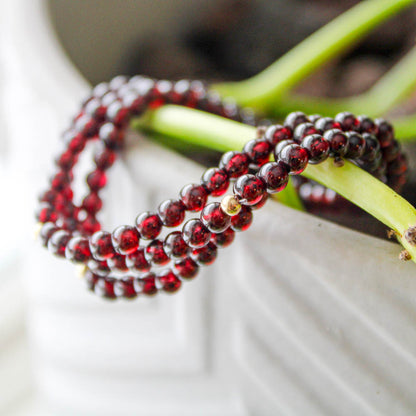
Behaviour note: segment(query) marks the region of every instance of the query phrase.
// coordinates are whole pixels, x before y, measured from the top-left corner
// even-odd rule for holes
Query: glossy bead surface
[[[329,143],[330,147],[330,155],[333,156],[344,157],[348,149],[348,138],[345,133],[338,129],[333,129],[325,132],[323,137]]]
[[[88,175],[86,180],[88,185],[91,190],[96,192],[106,186],[107,180],[105,172],[100,170],[96,169]]]
[[[308,163],[308,159],[309,159],[307,150],[296,144],[291,144],[286,146],[281,150],[277,156],[279,161],[281,161],[289,166],[291,173],[296,174],[300,174],[306,167]]]
[[[90,241],[90,249],[93,257],[98,260],[105,260],[111,258],[115,253],[115,251],[112,242],[112,237],[110,233],[105,231],[98,231],[91,236]]]
[[[257,175],[265,183],[267,192],[272,193],[279,192],[284,189],[287,185],[289,177],[289,170],[288,166],[284,163],[279,161],[280,162],[270,162],[262,166],[260,170]]]
[[[208,243],[211,237],[211,233],[209,229],[205,226],[201,220],[194,218],[185,223],[182,229],[182,234],[183,238],[187,245],[193,248],[197,248],[202,247]]]
[[[169,269],[159,273],[157,276],[157,280],[160,282],[163,291],[169,293],[173,293],[179,290],[181,286],[182,283],[180,279]]]
[[[148,262],[155,265],[165,265],[171,260],[167,255],[164,250],[163,243],[161,240],[156,239],[149,243],[149,244],[145,249],[145,257]]]
[[[214,233],[219,233],[224,231],[230,226],[231,222],[231,217],[222,211],[221,207],[219,202],[214,202],[207,205],[206,206],[201,213],[201,220],[208,230]]]
[[[147,296],[151,296],[155,295],[158,291],[157,286],[156,288],[155,275],[151,273],[145,277],[138,280],[138,284],[141,288],[142,293]]]
[[[357,159],[361,157],[364,153],[365,149],[365,141],[361,134],[360,134],[356,132],[346,132],[346,134],[348,138],[348,149],[346,155],[345,153],[345,157],[353,159]]]
[[[167,255],[171,258],[176,259],[184,258],[188,254],[189,248],[182,236],[182,233],[179,231],[174,231],[166,236],[164,243],[164,250]]]
[[[315,126],[318,131],[319,132],[323,132],[334,129],[339,129],[341,128],[341,124],[333,119],[329,117],[322,117],[315,121]]]
[[[364,115],[361,115],[357,117],[359,124],[358,130],[361,133],[367,132],[366,133],[377,135],[378,129],[376,123],[370,118]]]
[[[48,204],[42,204],[38,210],[36,217],[38,221],[42,223],[51,222],[55,223],[58,219],[58,215],[54,208]]]
[[[146,259],[145,255],[145,251],[143,248],[139,248],[139,249],[130,254],[129,253],[126,257],[126,264],[130,271],[135,272],[147,272],[150,270],[151,266]]]
[[[296,128],[293,134],[293,140],[294,140],[299,143],[303,140],[306,136],[314,134],[318,134],[321,132],[312,123],[308,122],[300,124],[296,127]]]
[[[162,221],[158,214],[152,213],[147,211],[142,213],[138,215],[135,221],[136,228],[137,228],[142,238],[146,240],[151,240],[156,238],[160,233],[162,229],[163,225]]]
[[[135,279],[132,278],[128,279],[118,280],[114,282],[114,292],[117,297],[122,297],[127,299],[131,299],[137,297],[137,293],[134,286],[134,280]]]
[[[211,168],[206,170],[202,177],[201,182],[205,186],[212,196],[220,196],[224,194],[227,190],[229,185],[229,179],[228,175],[224,169],[215,168]]]
[[[294,112],[292,112],[288,114],[283,123],[285,127],[289,127],[293,131],[298,125],[302,123],[309,122],[309,120],[307,116],[302,112],[298,111]]]
[[[136,251],[139,245],[140,235],[136,228],[126,225],[117,227],[112,234],[112,241],[114,249],[119,253],[125,255],[130,254],[135,251]]]
[[[224,231],[220,233],[214,233],[212,234],[211,241],[219,247],[223,248],[227,247],[233,243],[235,236],[235,231],[230,227]]]
[[[101,199],[96,192],[91,192],[83,199],[82,204],[82,208],[91,214],[94,214],[101,210],[103,204]]]
[[[366,143],[365,146],[365,150],[362,159],[368,162],[373,161],[376,157],[377,155],[380,151],[380,145],[378,139],[377,141],[377,137],[371,134],[367,133],[363,133],[362,137],[363,137]]]
[[[340,112],[342,113],[338,113],[335,117],[335,121],[339,123],[343,131],[357,130],[359,126],[359,122],[355,115],[349,112]]]
[[[108,148],[104,145],[102,144],[98,149],[95,154],[94,157],[94,161],[98,169],[103,171],[111,167],[114,163],[116,159],[116,152]]]
[[[314,134],[305,137],[302,142],[302,147],[308,151],[309,159],[309,163],[313,164],[322,162],[328,158],[330,149],[330,145],[328,141],[323,138],[320,134]]]
[[[67,244],[71,238],[71,234],[68,232],[64,230],[59,230],[52,234],[48,242],[48,250],[53,254],[60,257],[65,257],[65,252]]]
[[[180,194],[181,201],[182,201],[188,211],[197,212],[201,211],[205,205],[208,197],[208,193],[204,186],[196,184],[189,184],[181,189]]]
[[[238,179],[234,185],[234,192],[240,199],[240,203],[244,205],[253,205],[257,203],[261,200],[263,196],[266,191],[266,186],[262,179],[251,174],[247,174],[242,176]]]
[[[287,140],[292,138],[292,131],[289,127],[285,126],[278,125],[274,125],[267,128],[264,137],[273,147],[277,144],[282,141]]]
[[[377,127],[377,136],[379,140],[380,144],[382,148],[391,144],[391,143],[394,138],[394,129],[392,125],[387,121],[383,119],[380,118],[375,120],[375,123]]]
[[[248,172],[249,166],[249,158],[247,154],[233,151],[230,151],[223,154],[221,158],[219,166],[226,171],[230,178],[236,178]]]
[[[99,138],[105,143],[106,147],[113,150],[117,150],[122,148],[124,143],[124,133],[122,129],[120,129],[111,123],[106,123],[101,126],[99,133]]]
[[[110,271],[123,273],[128,271],[129,270],[126,264],[126,260],[125,256],[121,255],[122,254],[115,253],[112,257],[107,260],[107,265],[112,270]]]
[[[115,295],[114,288],[115,280],[110,278],[99,278],[95,284],[94,288],[94,292],[99,296],[108,299],[116,299],[116,293]]]
[[[271,144],[267,140],[259,139],[255,139],[248,141],[245,145],[243,150],[245,154],[249,157],[251,163],[257,166],[260,166],[267,162],[269,159],[272,148]]]
[[[82,263],[88,261],[92,255],[90,250],[88,238],[82,237],[72,237],[68,242],[66,246],[65,255],[66,258],[74,262],[80,262]]]
[[[212,241],[205,246],[201,248],[193,250],[192,253],[192,258],[197,264],[202,265],[208,265],[212,264],[215,260],[217,256],[217,247]]]
[[[247,206],[243,206],[242,209],[239,214],[233,217],[232,216],[231,224],[231,228],[235,231],[243,231],[247,230],[250,226],[252,222],[253,218],[253,216],[251,208]]]
[[[181,278],[188,279],[192,279],[198,274],[199,268],[198,264],[192,259],[188,257],[187,256],[186,258],[179,260],[174,263],[174,267],[176,271],[176,272]]]
[[[43,245],[46,247],[50,238],[55,232],[59,230],[59,229],[54,223],[50,222],[45,222],[42,226],[39,233],[39,237]]]
[[[170,227],[175,227],[181,224],[185,217],[185,205],[181,201],[177,200],[170,199],[163,202],[159,205],[158,212],[160,218],[165,226]]]

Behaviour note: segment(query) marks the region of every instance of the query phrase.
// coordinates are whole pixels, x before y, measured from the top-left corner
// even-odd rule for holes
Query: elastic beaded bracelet
[[[239,108],[232,101],[221,101],[217,95],[208,91],[201,81],[158,81],[139,76],[129,78],[118,76],[108,83],[101,83],[93,89],[92,94],[83,104],[81,112],[76,116],[69,130],[64,133],[65,149],[55,161],[59,171],[51,178],[50,189],[42,194],[37,219],[41,223],[40,240],[53,254],[83,265],[88,287],[104,298],[133,298],[140,294],[153,295],[159,291],[174,293],[180,288],[183,280],[193,279],[197,274],[200,266],[212,264],[216,258],[218,248],[226,247],[233,242],[236,231],[244,231],[252,224],[254,209],[262,208],[270,194],[279,192],[287,186],[289,175],[296,176],[303,172],[308,163],[320,163],[331,156],[338,167],[346,157],[398,191],[404,183],[407,165],[390,124],[382,119],[373,120],[364,116],[357,117],[347,112],[340,113],[333,119],[316,115],[308,116],[300,112],[289,113],[283,124],[258,128],[258,137],[248,141],[241,152],[229,151],[222,156],[218,167],[209,168],[203,174],[200,183],[186,185],[181,190],[178,199],[166,200],[160,204],[157,212],[145,212],[138,215],[134,225],[121,225],[111,233],[102,230],[96,216],[103,206],[99,193],[106,184],[106,172],[115,162],[117,153],[123,148],[125,132],[132,117],[141,115],[148,109],[170,103],[196,108],[251,125],[255,120],[253,113]],[[95,139],[101,142],[93,156],[95,169],[85,177],[90,191],[79,206],[74,204],[71,184],[73,177],[72,171],[87,142]],[[208,202],[209,196],[220,197],[228,191],[230,181],[234,181],[233,194],[224,196],[220,202]],[[301,196],[308,196],[302,189],[310,183],[303,178],[296,183]],[[164,227],[175,229],[162,240],[158,238]],[[185,212],[200,213],[198,217],[189,219],[184,225]],[[272,153],[275,161],[269,161]]]

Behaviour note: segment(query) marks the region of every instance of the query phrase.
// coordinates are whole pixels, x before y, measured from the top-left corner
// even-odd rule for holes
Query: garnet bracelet
[[[106,184],[106,172],[114,163],[118,152],[123,148],[125,134],[131,118],[140,116],[148,109],[154,109],[165,104],[175,104],[195,108],[248,124],[256,123],[251,112],[240,109],[233,102],[223,101],[214,93],[208,91],[201,81],[156,81],[139,75],[129,78],[117,76],[111,82],[97,85],[68,130],[63,135],[65,148],[55,161],[57,170],[50,182],[50,188],[41,195],[37,218],[40,224],[39,236],[44,246],[54,254],[84,265],[86,281],[90,289],[107,298],[133,298],[140,294],[153,295],[159,291],[171,293],[180,289],[183,280],[194,279],[200,266],[212,264],[217,256],[217,249],[231,244],[237,231],[244,231],[251,225],[254,210],[263,206],[269,195],[283,190],[287,186],[289,175],[299,175],[309,163],[319,163],[332,156],[337,166],[342,166],[342,158],[349,159],[396,190],[400,190],[405,181],[407,163],[394,136],[393,127],[383,119],[372,120],[365,116],[356,117],[348,112],[339,113],[334,119],[315,115],[309,117],[299,111],[289,114],[282,125],[273,125],[258,128],[258,137],[248,141],[241,152],[229,151],[222,156],[218,167],[209,168],[203,174],[200,182],[183,186],[178,199],[169,199],[159,205],[157,212],[145,212],[138,215],[133,225],[121,225],[111,233],[102,230],[96,216],[103,204],[99,194]],[[89,191],[79,206],[74,203],[71,185],[74,167],[87,143],[93,140],[99,141],[93,152],[95,168],[86,178]],[[200,212],[199,217],[191,218],[184,223],[186,212]],[[164,226],[173,230],[163,239],[159,237]],[[229,187],[230,181],[234,181],[233,194],[224,196]],[[207,203],[210,196],[223,198],[219,201]],[[272,153],[275,161],[269,161]]]

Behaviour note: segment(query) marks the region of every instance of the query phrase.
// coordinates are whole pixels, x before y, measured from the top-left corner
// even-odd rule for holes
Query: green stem
[[[224,96],[232,96],[241,105],[247,105],[266,112],[273,109],[280,98],[285,95],[288,91],[324,64],[361,38],[376,26],[399,11],[415,2],[415,0],[368,0],[360,3],[338,17],[317,31],[259,74],[247,80],[236,83],[224,83],[215,85],[214,89]]]
[[[317,181],[339,193],[377,218],[399,235],[399,240],[411,255],[416,263],[416,247],[411,246],[402,236],[408,227],[416,224],[416,209],[391,189],[361,169],[351,163],[346,162],[344,168],[336,168],[330,159],[319,165],[309,165],[304,173],[305,176]],[[167,136],[195,143],[206,145],[213,149],[224,151],[229,150],[241,149],[248,140],[255,137],[256,129],[252,127],[199,111],[181,107],[168,105],[147,114],[135,127],[146,129]]]
[[[411,115],[398,118],[391,120],[394,125],[395,129],[395,133],[399,141],[404,142],[408,142],[416,140],[416,113]]]
[[[314,97],[290,93],[283,97],[273,111],[274,115],[282,115],[295,110],[300,110],[310,114],[323,114],[329,116],[333,116],[338,112],[347,110],[357,114],[365,114],[369,116],[379,116],[386,113],[397,104],[407,97],[413,91],[416,84],[416,48],[414,48],[394,66],[368,90],[364,93],[354,96],[344,98],[334,99],[323,97]]]

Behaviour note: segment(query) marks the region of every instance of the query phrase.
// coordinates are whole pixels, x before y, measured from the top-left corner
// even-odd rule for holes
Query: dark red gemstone
[[[155,281],[155,275],[151,273],[152,274],[150,274],[143,278],[139,279],[138,283],[139,283],[142,289],[142,292],[144,295],[151,296],[155,295],[158,291]]]
[[[71,150],[66,150],[66,151],[59,155],[57,159],[56,160],[56,165],[60,168],[65,171],[67,171],[71,170],[77,161],[78,157],[78,156],[74,154]]]
[[[101,145],[94,155],[94,161],[98,169],[103,171],[111,167],[114,163],[116,159],[116,153],[105,145],[101,143]]]
[[[270,143],[266,140],[260,139],[254,139],[247,142],[244,147],[243,151],[247,154],[251,162],[257,166],[261,166],[269,160],[272,147]]]
[[[93,171],[88,175],[86,180],[89,187],[92,191],[97,191],[105,187],[107,180],[105,172],[97,169]]]
[[[266,131],[264,136],[267,141],[273,146],[277,144],[282,141],[287,140],[292,138],[292,131],[289,127],[285,127],[280,125],[274,125],[269,127]]]
[[[40,202],[44,202],[48,203],[47,205],[53,206],[58,195],[58,192],[52,189],[49,189],[40,195],[39,200]]]
[[[223,247],[223,248],[227,247],[233,242],[235,237],[235,233],[233,229],[231,227],[220,233],[213,233],[211,239],[211,241],[219,247]]]
[[[252,223],[253,217],[252,211],[250,207],[243,205],[242,208],[238,214],[232,217],[231,224],[231,228],[235,231],[244,231],[248,229]]]
[[[103,122],[105,119],[106,111],[106,107],[102,105],[102,103],[100,99],[96,97],[91,98],[86,104],[84,108],[84,112],[88,115],[93,118],[98,122]]]
[[[364,115],[361,115],[357,117],[359,124],[358,132],[362,133],[366,132],[375,135],[377,135],[378,131],[377,125],[375,123],[372,119]]]
[[[325,132],[323,138],[327,140],[330,146],[330,156],[342,157],[345,155],[348,149],[348,138],[345,133],[338,129],[333,129]]]
[[[99,138],[106,144],[107,148],[114,150],[122,149],[124,142],[124,131],[116,126],[112,123],[104,123],[99,130]]]
[[[241,203],[245,205],[253,205],[259,202],[263,197],[266,190],[266,186],[262,179],[251,174],[246,174],[237,179],[236,183],[234,185],[234,192],[239,198]]]
[[[164,250],[167,255],[172,258],[177,259],[183,258],[188,254],[189,248],[182,236],[182,233],[179,231],[174,231],[166,236],[164,243]]]
[[[115,281],[114,279],[100,277],[97,281],[94,287],[94,292],[99,296],[108,299],[116,299],[116,295],[114,291],[114,287]]]
[[[114,249],[119,253],[125,255],[130,254],[137,250],[139,245],[140,235],[136,228],[131,226],[123,225],[118,227],[113,231],[112,236],[112,241]]]
[[[96,220],[95,216],[89,214],[84,221],[81,222],[78,227],[79,231],[83,234],[87,235],[91,235],[100,230],[101,226],[97,219]]]
[[[214,168],[208,168],[203,175],[201,181],[203,185],[205,185],[208,190],[212,196],[220,196],[224,194],[227,190],[229,185],[229,179],[228,175],[224,169]]]
[[[225,213],[221,208],[220,203],[214,202],[207,205],[206,206],[201,213],[200,218],[204,225],[213,233],[219,233],[224,231],[230,226],[231,222],[231,217]]]
[[[65,257],[69,260],[75,262],[79,262],[83,263],[91,259],[91,253],[89,245],[89,241],[88,238],[76,236],[78,237],[73,237],[68,241],[65,252]]]
[[[134,278],[129,278],[127,279],[119,280],[115,281],[114,286],[114,292],[117,297],[122,297],[127,299],[131,299],[137,297],[137,293],[134,286]]]
[[[335,121],[339,123],[343,131],[357,130],[359,126],[359,122],[355,115],[349,112],[341,112],[335,116]]]
[[[205,187],[201,185],[195,184],[189,184],[184,186],[180,192],[181,201],[182,201],[188,211],[198,212],[202,210],[206,203],[208,197],[208,193]]]
[[[48,204],[42,203],[38,211],[37,216],[38,221],[42,223],[51,222],[55,223],[58,219],[58,215],[54,208]]]
[[[128,271],[129,269],[127,266],[126,261],[126,257],[120,254],[116,253],[111,258],[107,259],[107,263],[109,268],[114,272],[119,272],[123,273]]]
[[[98,260],[105,260],[110,258],[114,256],[115,252],[114,248],[112,244],[112,238],[110,233],[105,231],[97,231],[91,236],[90,241],[90,247],[93,257]]]
[[[118,127],[123,127],[129,122],[130,118],[130,113],[128,108],[124,107],[121,101],[114,101],[107,107],[106,116],[108,120]]]
[[[215,260],[217,256],[217,247],[212,241],[205,246],[201,248],[198,249],[194,249],[192,253],[192,259],[196,262],[201,265],[208,265],[212,264]]]
[[[93,259],[93,260],[88,261],[87,265],[89,270],[95,274],[99,276],[103,276],[104,277],[109,275],[111,271],[107,263],[107,261],[98,261]]]
[[[372,161],[376,158],[380,151],[380,145],[377,139],[377,137],[368,133],[363,133],[363,137],[366,143],[365,148],[364,155],[363,153],[362,159],[367,162],[371,162]]]
[[[92,117],[86,114],[84,114],[79,118],[75,121],[74,128],[75,131],[78,132],[86,138],[88,138],[92,137],[97,134],[98,130],[98,124],[96,120]]]
[[[65,252],[67,244],[71,238],[72,237],[70,233],[64,230],[58,230],[50,236],[48,243],[48,249],[51,253],[56,255],[60,257],[65,257]]]
[[[333,119],[329,117],[322,117],[315,121],[315,126],[318,131],[318,133],[323,132],[334,129],[341,129],[341,124]]]
[[[320,134],[313,134],[305,137],[302,142],[302,147],[308,151],[309,159],[309,163],[313,164],[320,163],[328,158],[330,149],[330,145],[328,141],[323,138]]]
[[[61,191],[71,183],[72,178],[71,174],[65,171],[60,171],[55,174],[51,180],[51,188],[59,192]]]
[[[187,279],[192,279],[198,274],[199,268],[198,264],[193,260],[188,257],[181,260],[175,262],[174,266],[176,271],[180,277]]]
[[[157,278],[160,283],[162,286],[162,290],[168,293],[173,293],[179,290],[181,286],[182,283],[180,279],[169,269],[164,271],[163,271],[158,274]]]
[[[382,148],[383,159],[388,163],[391,162],[396,159],[400,151],[400,145],[398,141],[393,139],[390,145]]]
[[[145,257],[148,262],[152,264],[159,265],[166,265],[170,260],[170,259],[165,252],[163,246],[163,241],[156,239],[149,243],[149,244],[145,249]]]
[[[264,206],[266,203],[269,197],[269,194],[267,193],[265,193],[260,201],[255,204],[250,206],[252,210],[257,210]]]
[[[407,172],[408,166],[406,157],[404,154],[400,154],[396,159],[388,164],[388,166],[389,174],[394,175],[401,175]]]
[[[46,247],[50,238],[55,232],[59,230],[59,229],[54,223],[50,222],[45,222],[40,230],[39,237],[43,245]]]
[[[126,264],[131,271],[134,272],[147,272],[150,270],[151,266],[147,261],[145,256],[145,252],[143,248],[139,248],[139,249],[132,253],[126,256]]]
[[[249,158],[246,153],[241,153],[233,151],[225,152],[221,158],[220,165],[219,163],[220,168],[225,170],[230,178],[236,178],[248,172],[249,166]]]
[[[86,210],[88,213],[93,214],[97,213],[102,207],[102,201],[101,199],[96,192],[92,192],[86,196],[83,200],[82,204],[82,208]]]
[[[286,164],[290,167],[291,173],[295,174],[299,174],[304,171],[308,163],[308,154],[307,150],[296,144],[291,144],[286,146],[279,152],[278,156],[278,160]]]
[[[307,123],[303,123],[298,125],[295,130],[293,134],[293,140],[294,140],[299,143],[307,136],[313,134],[318,134],[321,132],[312,123],[308,122]]]
[[[344,133],[347,135],[348,139],[348,148],[347,152],[345,156],[347,158],[353,159],[357,159],[361,157],[364,153],[365,149],[365,145],[366,143],[362,135],[356,132],[351,131]]]
[[[128,109],[131,115],[136,116],[141,115],[144,111],[148,103],[146,97],[141,96],[134,92],[129,92],[122,97],[122,102],[124,107]]]
[[[118,90],[124,85],[128,82],[128,77],[124,75],[118,75],[111,79],[111,80],[109,83],[109,88],[112,90],[116,91]]]
[[[92,97],[102,98],[109,90],[109,86],[108,83],[102,82],[101,82],[94,87],[92,91]]]
[[[137,228],[140,234],[143,239],[148,240],[155,239],[160,233],[162,229],[163,225],[162,221],[158,214],[152,213],[147,211],[142,213],[138,215],[135,221],[136,228]]]
[[[87,286],[87,289],[91,291],[94,291],[95,286],[98,281],[101,278],[88,270],[84,278],[85,281]]]
[[[274,193],[279,192],[284,189],[287,185],[289,177],[289,170],[288,166],[284,163],[279,161],[280,162],[270,162],[262,166],[260,170],[257,175],[262,179],[266,186],[267,191],[270,193]]]
[[[303,113],[299,111],[295,112],[293,112],[287,115],[287,116],[284,121],[284,126],[289,128],[293,131],[298,125],[302,123],[309,122],[309,120],[307,116]]]
[[[159,205],[158,211],[160,218],[165,226],[170,227],[175,227],[181,224],[185,217],[185,205],[179,200],[175,200],[171,199],[163,202]]]
[[[380,144],[382,148],[390,145],[394,138],[394,131],[393,127],[390,123],[383,119],[380,118],[375,120],[375,122],[378,131],[377,136],[379,140]]]
[[[208,243],[210,239],[211,233],[207,227],[203,224],[201,220],[194,218],[186,222],[183,227],[182,231],[182,235],[184,240],[189,246],[193,248],[197,248],[202,247]]]

